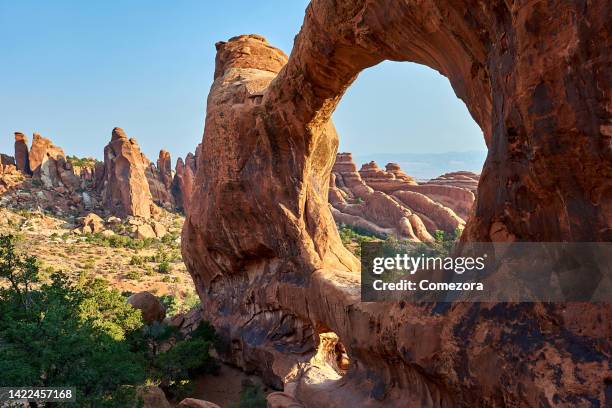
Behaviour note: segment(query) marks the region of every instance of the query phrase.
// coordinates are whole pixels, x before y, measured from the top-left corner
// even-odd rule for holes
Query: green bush
[[[69,163],[76,167],[93,168],[95,167],[96,163],[100,162],[94,158],[80,158],[76,156],[72,155],[73,156],[67,156],[66,158]]]
[[[146,261],[144,257],[136,255],[135,255],[131,257],[130,260],[129,264],[133,266],[140,266],[144,265]]]
[[[242,388],[240,395],[240,399],[238,403],[233,405],[232,408],[267,408],[267,402],[264,394],[260,386],[254,385],[247,385]]]
[[[139,280],[141,277],[142,279],[142,274],[138,271],[133,270],[126,272],[126,278],[133,280]]]
[[[160,262],[158,266],[158,272],[163,274],[167,274],[170,272],[171,268],[170,264],[167,260],[163,260],[165,261]]]
[[[86,242],[92,243],[106,247],[119,248],[126,248],[135,250],[147,248],[153,245],[158,240],[151,238],[141,239],[134,239],[128,236],[120,235],[105,236],[100,233],[96,233],[94,234],[87,234],[85,237]]]
[[[185,339],[176,328],[161,324],[143,325],[140,311],[126,304],[126,295],[110,288],[103,279],[88,279],[83,275],[77,284],[71,283],[64,273],[52,273],[49,283],[41,283],[39,276],[40,265],[35,257],[18,255],[15,250],[15,236],[0,235],[0,386],[32,386],[49,387],[70,385],[76,388],[77,407],[123,408],[136,406],[136,387],[147,382],[160,383],[174,390],[183,389],[193,375],[204,373],[214,373],[219,367],[208,351],[218,342],[213,327],[204,322]],[[161,343],[172,339],[173,348],[160,353]]]
[[[173,316],[179,313],[183,313],[188,311],[196,307],[200,304],[200,300],[196,293],[191,292],[186,295],[184,299],[178,298],[172,295],[163,295],[159,297],[160,302],[165,306],[166,312],[168,316]]]
[[[132,403],[134,396],[131,386],[142,384],[145,379],[145,361],[141,353],[135,352],[127,340],[128,336],[139,329],[142,325],[140,312],[125,303],[125,299],[117,291],[109,289],[104,281],[92,281],[86,286],[78,287],[70,283],[63,273],[54,273],[49,284],[37,285],[39,268],[34,257],[21,256],[15,253],[14,237],[3,235],[0,239],[0,279],[8,283],[0,291],[0,386],[20,386],[25,385],[46,387],[70,385],[76,387],[79,406],[124,407]]]
[[[388,238],[386,236],[375,234],[369,231],[362,228],[356,227],[348,226],[344,224],[337,224],[338,230],[342,242],[344,246],[354,251],[355,255],[360,256],[361,254],[361,249],[360,247],[362,243],[367,242],[375,241]],[[350,247],[351,243],[352,244],[357,246],[354,248]]]

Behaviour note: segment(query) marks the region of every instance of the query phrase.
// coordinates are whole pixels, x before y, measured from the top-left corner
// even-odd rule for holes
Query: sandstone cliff
[[[610,308],[604,305],[480,304],[435,305],[394,303],[360,303],[356,260],[341,246],[327,202],[331,172],[338,144],[330,118],[341,97],[359,72],[386,59],[419,62],[444,74],[484,132],[489,151],[478,188],[477,200],[462,239],[479,241],[504,240],[579,241],[611,240],[611,233],[609,115],[605,114],[608,101],[610,56],[600,46],[608,41],[606,2],[598,0],[585,5],[577,2],[412,2],[404,3],[316,0],[311,3],[289,59],[259,36],[239,36],[217,45],[215,80],[209,95],[202,157],[183,235],[183,255],[196,284],[206,314],[232,347],[227,357],[244,368],[256,369],[306,407],[368,407],[577,406],[605,405],[610,353],[610,326],[591,323],[610,321]],[[410,189],[439,202],[468,189],[434,184]],[[338,370],[344,349],[350,362],[346,371]],[[343,179],[334,200],[344,201]]]

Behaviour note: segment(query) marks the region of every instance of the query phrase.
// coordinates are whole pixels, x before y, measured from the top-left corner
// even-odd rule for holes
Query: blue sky
[[[120,1],[18,1],[0,0],[0,48],[2,59],[0,66],[0,151],[12,153],[13,149],[13,131],[22,131],[30,136],[35,131],[49,137],[69,154],[100,157],[113,127],[123,127],[129,136],[135,137],[148,157],[153,160],[161,147],[170,150],[174,159],[192,150],[202,137],[206,99],[214,72],[215,42],[240,34],[261,33],[274,45],[289,53],[295,36],[301,26],[307,0],[227,1],[223,2],[180,0],[172,1],[144,0]],[[415,64],[387,62],[363,72],[342,100],[334,116],[341,140],[341,150],[364,156],[370,153],[423,153],[478,150],[485,150],[482,134],[461,101],[456,98],[447,80],[432,70]]]

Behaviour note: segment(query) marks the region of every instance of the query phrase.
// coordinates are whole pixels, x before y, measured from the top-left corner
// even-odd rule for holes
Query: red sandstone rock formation
[[[0,164],[2,164],[4,166],[10,165],[14,166],[16,165],[14,157],[6,154],[0,153]]]
[[[198,145],[196,149],[196,154],[188,153],[184,162],[182,158],[177,159],[175,175],[172,184],[172,192],[176,202],[176,207],[187,213],[189,209],[189,205],[193,191],[197,164],[201,149],[201,145]]]
[[[161,150],[157,162],[157,166],[150,161],[145,172],[153,200],[157,204],[169,210],[175,209],[175,199],[171,190],[172,179],[171,160],[170,153],[165,150]],[[144,159],[148,162],[148,159]]]
[[[477,189],[480,175],[472,172],[464,171],[455,171],[457,172],[446,173],[433,179],[429,180],[426,184],[448,185],[467,189],[475,193]]]
[[[60,157],[66,157],[62,149],[56,146],[47,138],[42,137],[39,133],[34,133],[33,138],[32,145],[29,152],[29,157],[30,169],[35,176],[37,176],[46,173],[46,169],[43,168],[49,159],[56,160]]]
[[[610,194],[612,167],[608,106],[610,54],[603,51],[608,40],[607,2],[499,2],[447,1],[427,2],[343,1],[315,0],[309,6],[291,57],[276,76],[269,61],[283,61],[284,55],[256,36],[241,36],[219,45],[215,79],[208,101],[203,153],[183,234],[183,253],[208,317],[232,346],[231,360],[242,366],[260,370],[268,379],[284,383],[299,382],[294,396],[306,407],[393,406],[463,407],[605,405],[610,353],[609,305],[476,304],[458,303],[446,308],[430,304],[360,303],[356,260],[341,246],[327,202],[329,178],[338,141],[330,119],[337,102],[360,71],[387,59],[418,62],[432,67],[446,76],[483,131],[490,150],[478,189],[478,199],[463,238],[478,241],[500,240],[595,241],[612,239]],[[336,332],[351,359],[346,375],[330,377],[320,361],[309,365],[327,332]]]
[[[402,190],[409,186],[418,185],[415,181],[400,170],[398,165],[390,164],[388,166],[395,171],[387,171],[380,169],[374,161],[372,161],[363,165],[359,172],[360,175],[366,184],[375,190],[384,192],[390,194],[395,191]],[[400,175],[399,179],[395,174],[396,173]]]
[[[72,165],[66,161],[65,155],[62,149],[56,146],[47,138],[43,137],[36,132],[33,136],[33,140],[29,155],[30,170],[34,177],[40,180],[46,188],[61,187],[66,187],[74,191],[81,186],[81,179],[74,169]]]
[[[18,132],[15,132],[15,160],[17,169],[25,174],[31,174],[30,170],[28,141],[26,136],[22,133]]]
[[[168,191],[171,186],[173,178],[172,169],[172,162],[170,153],[166,150],[161,149],[159,155],[157,162],[157,168],[160,174],[160,179]]]
[[[166,315],[166,311],[164,307],[157,297],[149,292],[143,291],[131,295],[126,302],[135,308],[141,310],[143,321],[149,324],[163,321]]]
[[[397,180],[398,179],[415,185],[417,184],[415,180],[401,169],[399,164],[395,163],[388,163],[385,167],[387,172],[394,174]]]
[[[357,170],[350,153],[339,153],[332,169],[333,178],[330,184],[329,201],[336,211],[332,211],[336,221],[347,225],[366,229],[376,234],[386,236],[388,235],[415,241],[429,241],[433,239],[420,218],[409,209],[392,197],[382,192],[376,191],[365,184]],[[374,173],[378,168],[372,162],[369,167]],[[389,174],[388,178],[398,182],[393,174]]]
[[[133,215],[147,218],[151,216],[152,197],[145,172],[149,163],[142,153],[135,139],[128,139],[124,131],[119,128],[113,128],[111,140],[104,150],[104,169],[96,168],[99,189],[106,209],[112,213],[121,216]],[[102,174],[98,175],[101,170]]]

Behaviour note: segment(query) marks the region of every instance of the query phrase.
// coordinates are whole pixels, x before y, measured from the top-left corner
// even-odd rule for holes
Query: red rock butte
[[[259,371],[270,382],[284,388],[286,396],[308,407],[590,406],[606,404],[604,389],[609,388],[610,326],[594,329],[592,321],[610,322],[610,306],[592,304],[457,304],[440,309],[428,304],[360,303],[357,260],[342,246],[327,201],[331,173],[339,140],[330,118],[342,96],[359,72],[384,60],[407,61],[427,65],[448,78],[454,90],[483,131],[489,151],[479,183],[476,202],[463,236],[468,241],[608,241],[612,239],[610,96],[610,54],[602,44],[609,44],[609,5],[607,1],[571,2],[556,0],[540,2],[415,1],[411,2],[312,0],[289,59],[259,36],[241,36],[217,45],[215,79],[208,98],[205,131],[190,208],[183,232],[183,255],[197,287],[206,314],[232,348],[226,358],[247,369]],[[332,357],[335,349],[346,350],[350,362],[345,373]]]

